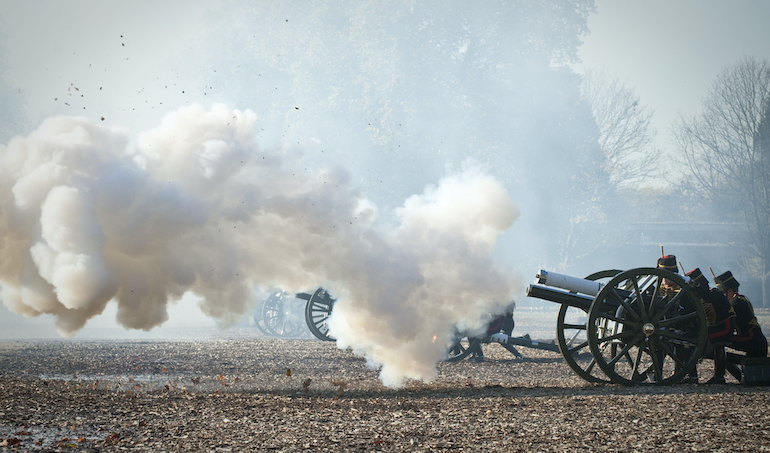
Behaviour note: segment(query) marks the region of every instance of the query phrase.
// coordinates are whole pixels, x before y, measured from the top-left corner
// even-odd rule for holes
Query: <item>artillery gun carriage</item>
[[[319,288],[311,293],[304,292],[293,294],[282,291],[273,292],[264,300],[257,312],[257,319],[255,323],[262,333],[269,336],[288,338],[305,336],[309,333],[323,341],[331,341],[335,340],[328,334],[327,318],[331,313],[335,301],[326,289]]]
[[[705,311],[700,299],[684,278],[678,274],[658,268],[637,268],[625,271],[612,270],[595,273],[583,279],[542,271],[537,276],[537,283],[527,287],[527,296],[561,304],[557,325],[557,340],[562,354],[568,364],[578,375],[591,382],[610,382],[625,385],[649,384],[654,385],[674,384],[680,381],[693,370],[706,351],[707,341],[707,323]]]

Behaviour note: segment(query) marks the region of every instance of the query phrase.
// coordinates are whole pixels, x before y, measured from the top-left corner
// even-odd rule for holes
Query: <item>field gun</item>
[[[290,293],[282,291],[276,291],[270,294],[262,303],[257,311],[255,325],[264,335],[289,338],[305,336],[308,331],[319,340],[331,342],[335,339],[328,334],[327,319],[331,313],[335,300],[324,288],[318,288],[312,292]]]
[[[562,305],[557,320],[557,339],[561,353],[570,367],[579,375],[590,382],[608,382],[630,385],[644,384],[663,385],[678,383],[695,367],[705,352],[707,341],[707,324],[705,312],[700,299],[684,278],[676,273],[656,268],[638,268],[625,271],[611,270],[598,272],[583,279],[545,271],[536,274],[537,283],[529,285],[526,295]]]

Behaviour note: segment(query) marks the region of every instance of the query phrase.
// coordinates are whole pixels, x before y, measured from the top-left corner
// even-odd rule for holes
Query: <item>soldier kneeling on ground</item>
[[[656,268],[666,270],[673,273],[678,274],[678,269],[677,260],[675,255],[665,255],[657,260]],[[676,295],[681,289],[673,281],[664,278],[663,283],[659,290],[659,294],[666,300],[668,300]],[[688,373],[683,382],[697,384],[698,382],[697,366]],[[678,346],[674,346],[674,354],[683,357],[688,355],[686,348]]]
[[[715,284],[728,300],[736,315],[736,327],[733,335],[730,339],[729,347],[746,353],[746,357],[767,357],[767,340],[762,331],[754,312],[753,307],[749,299],[738,293],[739,283],[729,270],[715,278]],[[731,361],[739,360],[739,357],[730,355]]]
[[[734,331],[736,323],[736,313],[726,297],[716,288],[710,288],[708,280],[703,275],[698,267],[685,274],[690,279],[689,283],[701,299],[706,315],[708,330],[707,336],[709,341],[706,357],[715,360],[715,369],[714,376],[705,383],[710,384],[724,384],[726,368],[739,381],[741,376],[739,368],[734,364],[727,364],[724,350],[724,346],[732,341]]]
[[[505,314],[496,317],[488,324],[486,334],[488,336],[501,332],[510,337],[514,326],[513,311],[515,307],[515,302],[512,302],[507,309]],[[480,362],[484,361],[484,356],[483,351],[481,348],[481,342],[470,355],[476,361]]]

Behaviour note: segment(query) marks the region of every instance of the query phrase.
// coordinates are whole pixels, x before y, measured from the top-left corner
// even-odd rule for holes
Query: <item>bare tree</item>
[[[646,181],[658,175],[660,168],[659,164],[662,151],[652,146],[656,134],[651,125],[652,110],[648,107],[639,105],[639,97],[633,89],[627,87],[618,78],[609,76],[605,71],[590,71],[585,74],[581,89],[583,97],[590,107],[598,129],[598,142],[604,154],[604,170],[609,175],[611,187],[634,190]]]
[[[703,104],[703,113],[688,119],[682,117],[674,128],[678,145],[692,175],[692,184],[703,199],[722,209],[725,221],[738,223],[743,226],[742,251],[751,255],[757,264],[755,270],[762,284],[763,306],[770,306],[768,286],[770,251],[770,63],[752,58],[745,58],[733,66],[726,68],[717,78]]]

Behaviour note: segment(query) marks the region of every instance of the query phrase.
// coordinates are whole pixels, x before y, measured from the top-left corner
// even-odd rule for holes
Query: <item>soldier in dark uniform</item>
[[[719,288],[727,298],[732,306],[736,314],[736,335],[732,337],[731,347],[738,350],[746,352],[746,357],[767,357],[767,340],[763,333],[755,315],[751,302],[744,296],[738,293],[739,283],[729,270],[723,274],[715,278],[715,282]]]
[[[678,274],[678,269],[677,260],[675,255],[665,255],[657,260],[657,268],[666,270],[670,272]],[[659,295],[668,300],[680,291],[680,287],[669,280],[664,278],[661,286],[659,290]],[[683,382],[690,383],[698,383],[697,366],[689,372],[689,376],[685,378]],[[684,346],[676,346],[674,349],[674,353],[683,357],[689,356]]]
[[[498,333],[503,333],[510,337],[514,328],[513,312],[516,305],[514,301],[511,301],[511,303],[507,308],[505,314],[498,316],[491,320],[487,327],[486,335],[489,336]],[[479,362],[485,361],[483,351],[481,348],[481,343],[477,346],[471,354],[471,358]],[[519,358],[524,357],[511,345],[508,347],[512,348],[512,352]]]
[[[731,304],[721,291],[717,289],[711,289],[708,281],[703,275],[700,269],[696,268],[684,275],[690,277],[690,285],[701,298],[706,315],[708,330],[708,339],[715,342],[730,341],[733,335],[733,329],[735,328],[736,314]]]
[[[663,269],[669,271],[673,273],[678,273],[678,269],[676,257],[675,255],[665,255],[658,259],[656,268]],[[664,281],[661,290],[665,291],[664,296],[671,295],[668,293],[675,293],[680,290],[668,280],[664,278]]]
[[[690,284],[700,298],[705,311],[708,329],[708,338],[711,343],[711,351],[707,357],[715,359],[715,375],[706,383],[711,384],[725,384],[724,374],[727,368],[740,381],[740,370],[732,364],[727,366],[723,344],[731,342],[736,323],[736,315],[733,308],[725,296],[717,288],[711,289],[708,281],[703,275],[700,269],[696,268],[685,274],[690,280]]]

